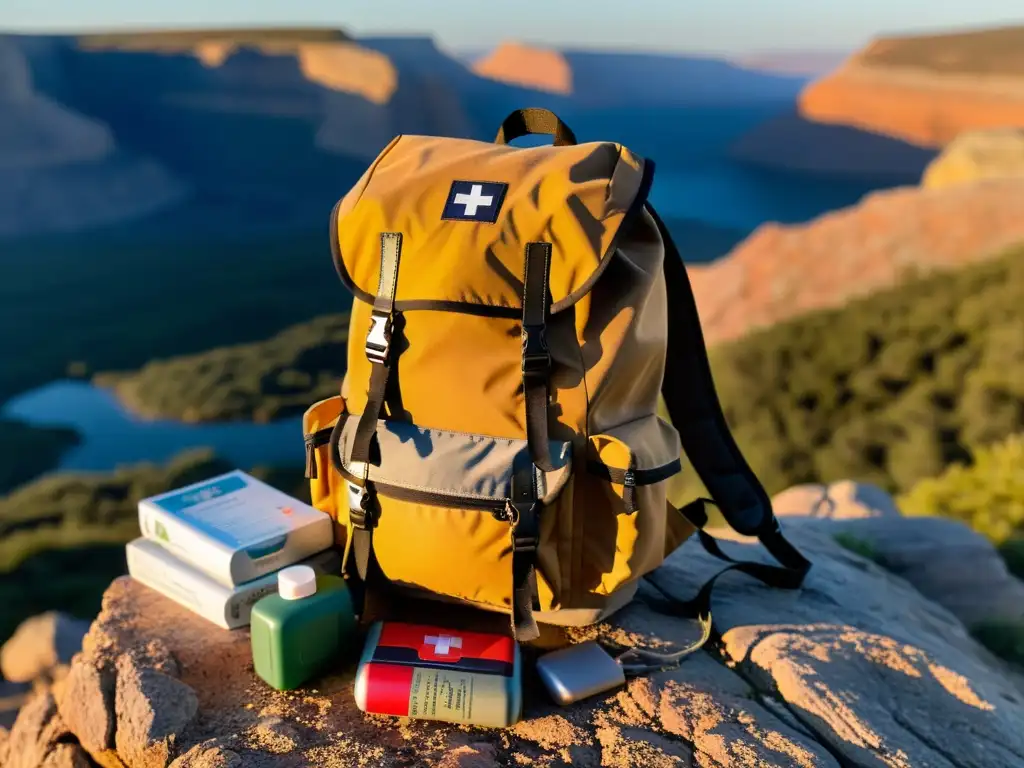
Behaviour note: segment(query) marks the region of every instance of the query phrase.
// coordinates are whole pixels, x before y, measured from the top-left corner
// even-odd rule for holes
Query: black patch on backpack
[[[469,181],[456,180],[452,182],[451,188],[441,216],[442,220],[468,221],[495,223],[508,188],[508,184],[499,182]]]

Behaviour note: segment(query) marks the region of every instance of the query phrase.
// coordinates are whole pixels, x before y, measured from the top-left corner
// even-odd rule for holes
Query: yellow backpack
[[[394,138],[331,213],[330,232],[335,268],[353,295],[347,365],[340,395],[311,405],[303,419],[313,504],[336,519],[348,574],[363,584],[508,612],[518,640],[537,638],[537,623],[567,626],[596,623],[628,602],[645,576],[707,520],[701,498],[679,509],[668,501],[669,481],[680,472],[685,455],[729,523],[740,533],[757,536],[784,568],[732,562],[729,566],[781,587],[798,587],[810,565],[781,535],[769,498],[735,446],[715,393],[697,312],[683,262],[648,199],[655,166],[617,142],[577,143],[571,130],[547,110],[524,109],[508,116],[493,142],[405,134]],[[529,133],[552,135],[553,145],[517,148],[507,142]],[[694,611],[707,613],[705,589]],[[725,557],[701,530],[701,541]]]

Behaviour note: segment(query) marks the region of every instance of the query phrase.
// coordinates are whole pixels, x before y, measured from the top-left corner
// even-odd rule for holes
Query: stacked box
[[[248,624],[253,602],[276,589],[276,574],[282,568],[302,562],[325,574],[340,574],[340,555],[333,548],[333,524],[328,515],[298,500],[239,470],[142,500],[139,504],[139,519],[142,536],[126,546],[130,576],[176,601],[219,626],[230,629]]]

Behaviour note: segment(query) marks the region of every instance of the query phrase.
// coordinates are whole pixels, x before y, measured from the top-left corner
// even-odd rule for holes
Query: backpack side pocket
[[[340,396],[334,396],[315,403],[307,409],[303,417],[303,432],[306,456],[305,476],[309,480],[312,505],[327,514],[343,526],[347,523],[347,486],[331,465],[329,450],[330,435],[341,418],[347,415],[345,400]]]
[[[679,437],[674,428],[654,413],[590,436],[585,472],[577,474],[574,505],[584,511],[580,542],[578,587],[585,593],[610,596],[660,565],[665,556],[668,481],[681,470]]]

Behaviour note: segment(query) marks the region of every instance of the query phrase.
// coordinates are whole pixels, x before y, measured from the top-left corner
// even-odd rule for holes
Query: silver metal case
[[[557,650],[540,657],[536,663],[536,670],[553,700],[563,706],[568,705],[590,696],[610,690],[625,683],[625,676],[621,665],[596,642],[588,641]]]

